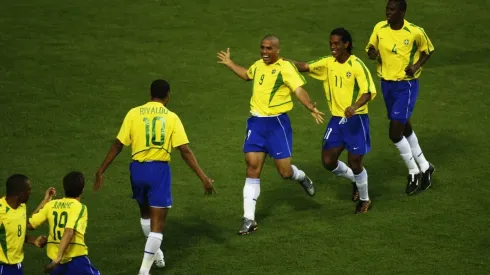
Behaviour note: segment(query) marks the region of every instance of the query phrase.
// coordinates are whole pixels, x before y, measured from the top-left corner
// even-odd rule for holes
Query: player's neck
[[[404,24],[404,20],[403,19],[399,22],[395,22],[397,23],[390,24],[390,28],[394,30],[398,30],[402,29]]]
[[[350,58],[351,54],[347,53],[345,54],[344,54],[340,56],[336,59],[337,62],[342,64],[344,63]]]
[[[74,199],[78,201],[81,201],[81,196],[77,197],[65,197],[69,199]]]
[[[152,98],[151,100],[152,102],[156,102],[160,103],[165,106],[167,101],[168,100],[164,100],[157,98]]]
[[[6,201],[9,206],[13,209],[17,209],[20,205],[21,204],[19,200],[18,201],[18,197],[6,197]]]

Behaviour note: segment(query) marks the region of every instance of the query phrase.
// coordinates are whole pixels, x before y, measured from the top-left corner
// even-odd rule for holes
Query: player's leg
[[[419,144],[417,136],[413,130],[409,119],[405,126],[404,133],[403,133],[405,137],[408,141],[410,145],[413,157],[419,166],[422,173],[423,173],[421,181],[421,190],[427,190],[431,185],[431,181],[432,175],[435,170],[434,166],[426,160],[426,159]],[[409,107],[410,114],[412,113],[414,108],[418,93],[419,87],[419,80],[410,80],[412,92],[411,97],[411,103]]]
[[[172,205],[171,184],[171,172],[168,163],[164,162],[143,163],[146,167],[147,173],[146,183],[147,187],[147,201],[149,206],[150,226],[150,230],[145,247],[143,259],[140,269],[140,274],[144,275],[149,274],[149,271],[159,252],[163,237],[164,223],[169,209]],[[144,200],[139,200],[138,203],[143,204]],[[162,261],[163,259],[163,252],[162,255]]]
[[[130,165],[130,175],[133,194],[133,198],[137,201],[139,207],[140,213],[140,222],[144,236],[147,239],[151,231],[150,210],[148,200],[148,187],[147,183],[152,180],[150,177],[153,174],[148,172],[154,165],[153,163],[146,163],[132,162]],[[156,266],[161,268],[165,266],[163,251],[159,249],[156,254],[155,261]]]
[[[400,154],[408,169],[406,192],[407,194],[411,194],[417,191],[421,174],[413,156],[410,145],[407,139],[405,138],[404,133],[407,122],[413,111],[414,103],[413,99],[416,94],[416,90],[412,88],[410,81],[400,81],[395,84],[390,91],[395,98],[391,107],[391,112],[388,114],[390,119],[389,136],[391,140],[395,145],[399,151]]]
[[[293,138],[290,120],[286,113],[274,118],[269,118],[267,141],[267,151],[275,160],[276,167],[281,177],[285,179],[289,179],[297,181],[301,185],[308,195],[314,196],[316,191],[312,181],[304,172],[294,165],[293,166],[291,161]]]
[[[260,194],[260,176],[266,155],[265,142],[263,135],[267,128],[265,120],[267,118],[250,117],[247,121],[246,134],[243,150],[245,154],[246,170],[246,177],[243,189],[243,206],[244,212],[242,225],[237,234],[244,235],[256,230],[258,228],[255,219],[255,212],[256,204]]]
[[[243,208],[244,212],[243,217],[243,222],[242,226],[237,234],[244,235],[257,230],[258,226],[255,220],[255,214],[256,204],[258,199],[260,195],[260,176],[265,159],[266,155],[264,152],[248,152],[245,154],[246,166],[246,178],[245,183],[243,189]]]
[[[322,164],[324,168],[330,171],[336,175],[347,179],[351,182],[352,186],[352,200],[357,201],[359,196],[353,172],[346,164],[338,159],[340,155],[344,149],[344,140],[343,135],[341,129],[341,123],[345,123],[345,119],[338,117],[332,117],[329,122],[327,126],[326,130],[323,136],[322,147]]]

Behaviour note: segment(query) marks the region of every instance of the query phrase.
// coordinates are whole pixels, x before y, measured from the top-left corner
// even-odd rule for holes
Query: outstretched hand
[[[230,65],[232,61],[231,62],[230,54],[230,50],[228,47],[226,51],[227,52],[221,51],[218,53],[217,54],[218,59],[219,59],[218,63],[224,64],[228,66]]]
[[[205,195],[213,195],[211,194],[216,193],[216,191],[212,184],[214,181],[213,179],[206,177],[203,180],[202,178],[203,187],[205,191]]]
[[[97,172],[95,175],[96,177],[93,187],[93,191],[97,192],[98,191],[99,191],[102,186],[104,177],[102,172],[98,171]]]
[[[313,107],[313,110],[311,110],[311,114],[315,120],[317,124],[320,124],[324,122],[324,118],[325,114],[324,113],[319,111],[316,107]]]

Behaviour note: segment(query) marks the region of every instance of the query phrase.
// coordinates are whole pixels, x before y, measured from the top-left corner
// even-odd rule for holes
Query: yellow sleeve
[[[131,111],[129,111],[125,117],[123,121],[122,125],[119,132],[117,136],[117,138],[120,142],[126,146],[132,145],[131,144],[132,140],[131,139],[131,126],[132,122],[131,117]]]
[[[28,222],[34,228],[36,228],[43,224],[47,219],[48,213],[49,203],[45,205],[44,206],[44,207],[38,212],[32,215]]]
[[[327,71],[327,60],[326,56],[318,59],[308,62],[309,66],[309,75],[314,78],[318,80],[324,81],[328,78]]]
[[[256,64],[254,64],[256,63],[252,64],[249,68],[247,72],[247,75],[249,79],[254,79],[256,67]]]
[[[176,114],[175,117],[175,127],[174,127],[172,135],[171,140],[172,147],[177,147],[181,145],[188,144],[189,142],[183,125],[180,119]]]
[[[427,54],[429,54],[434,51],[434,47],[431,41],[425,32],[424,29],[419,27],[419,31],[416,38],[418,49],[420,52],[424,52]]]
[[[74,231],[79,231],[79,229],[83,229],[81,233],[84,233],[85,229],[83,228],[79,228],[79,227],[86,218],[87,214],[87,209],[85,205],[81,203],[73,203],[69,211],[67,220],[65,228],[70,228],[76,230]]]
[[[370,72],[363,62],[359,59],[356,59],[356,65],[355,74],[356,80],[359,86],[359,93],[361,94],[370,93],[371,95],[371,100],[375,99],[376,93],[376,88]]]
[[[367,52],[369,48],[371,45],[374,46],[375,49],[378,50],[378,31],[382,23],[381,22],[377,24],[376,24],[370,36],[368,44],[366,46],[365,51]]]
[[[281,72],[283,79],[284,83],[291,89],[291,92],[294,92],[298,87],[303,86],[306,82],[306,81],[302,75],[300,74],[295,65],[288,61],[284,63],[284,68],[281,68]]]

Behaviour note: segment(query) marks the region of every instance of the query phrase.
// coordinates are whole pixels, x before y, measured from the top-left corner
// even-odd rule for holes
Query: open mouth
[[[262,59],[265,61],[267,61],[271,58],[267,55],[262,55]]]

